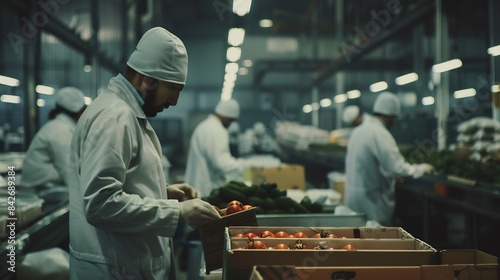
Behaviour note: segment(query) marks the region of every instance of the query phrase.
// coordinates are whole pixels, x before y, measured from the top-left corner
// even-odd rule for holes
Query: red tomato
[[[243,233],[240,233],[233,235],[232,238],[245,238],[245,235]]]
[[[306,234],[302,232],[298,232],[294,234],[293,237],[296,238],[308,238]]]
[[[275,233],[274,236],[276,238],[288,238],[289,236],[290,235],[283,231],[279,231]]]
[[[321,238],[321,234],[317,233],[313,235],[312,238]]]
[[[227,215],[231,214],[236,213],[242,210],[241,207],[240,207],[236,205],[229,205],[226,210],[226,215]]]
[[[242,210],[247,210],[253,208],[253,206],[249,205],[243,205],[242,208]]]
[[[350,244],[348,244],[344,245],[341,249],[348,250],[356,250],[355,246],[354,246]]]
[[[266,231],[262,232],[260,236],[261,238],[265,238],[269,237],[273,238],[275,237],[273,233],[269,231]]]
[[[227,208],[228,207],[232,205],[236,205],[241,208],[243,205],[242,203],[236,200],[234,200],[230,202],[227,204]]]
[[[244,233],[244,237],[249,238],[253,238],[251,239],[255,238],[258,238],[259,236],[254,233],[250,232],[249,232],[245,234]]]
[[[338,238],[335,234],[331,233],[327,234],[324,238]]]
[[[279,244],[275,246],[274,249],[290,250],[289,246],[285,244]]]
[[[264,242],[260,241],[256,240],[258,241],[252,241],[248,242],[246,246],[245,245],[245,249],[266,249],[267,247]]]

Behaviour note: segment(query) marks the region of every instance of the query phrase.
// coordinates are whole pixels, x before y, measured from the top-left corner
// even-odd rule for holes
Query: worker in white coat
[[[31,187],[45,185],[49,183],[59,185],[68,185],[65,181],[68,166],[70,146],[76,123],[86,107],[83,92],[75,87],[64,87],[57,92],[55,107],[49,114],[49,120],[35,135],[27,151],[23,164],[21,186]]]
[[[227,129],[229,138],[229,144],[230,152],[233,157],[237,158],[240,156],[241,150],[240,146],[242,140],[242,136],[240,132],[240,128],[239,124],[235,121],[231,123]]]
[[[221,218],[212,205],[201,200],[199,192],[187,184],[176,184],[167,186],[162,169],[161,144],[147,117],[154,117],[168,107],[176,105],[187,76],[188,58],[184,44],[177,36],[160,27],[154,27],[143,35],[127,62],[126,72],[110,79],[107,89],[100,93],[82,116],[77,124],[71,147],[72,166],[71,170],[69,223],[70,227],[70,279],[175,279],[175,267],[173,263],[172,238],[180,221],[194,228],[211,220]]]
[[[388,130],[401,112],[399,100],[393,93],[383,92],[377,98],[373,108],[374,116],[369,122],[364,122],[354,129],[348,144],[346,159],[346,172],[345,205],[353,210],[367,215],[368,220],[373,220],[384,226],[391,226],[395,207],[395,183],[397,177],[408,177],[419,178],[425,174],[433,171],[433,167],[425,163],[412,165],[406,162],[399,150],[394,138]]]
[[[217,105],[214,113],[210,115],[195,128],[192,135],[189,148],[185,178],[186,182],[199,188],[203,196],[208,196],[212,190],[221,186],[229,180],[234,179],[241,178],[244,167],[243,160],[237,159],[232,156],[229,149],[229,139],[227,129],[231,123],[239,117],[240,111],[239,105],[237,101],[233,99],[225,101],[220,101]]]

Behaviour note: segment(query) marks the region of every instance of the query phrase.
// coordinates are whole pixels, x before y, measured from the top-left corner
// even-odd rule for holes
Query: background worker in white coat
[[[418,178],[433,171],[433,167],[425,163],[412,165],[406,162],[399,150],[394,138],[388,130],[401,112],[399,99],[393,93],[383,92],[377,98],[373,106],[374,117],[368,122],[364,122],[354,129],[349,141],[346,158],[346,172],[345,205],[356,212],[365,213],[368,219],[375,221],[384,226],[391,226],[395,207],[395,183],[397,177],[409,177]]]
[[[73,87],[64,87],[57,92],[55,107],[49,114],[49,121],[37,132],[28,149],[23,164],[22,177],[21,182],[22,186],[31,187],[52,183],[58,185],[68,185],[65,181],[68,165],[70,146],[76,123],[85,109],[84,95],[82,91]]]
[[[242,177],[243,167],[243,161],[235,158],[230,154],[228,134],[227,127],[238,118],[240,113],[239,103],[235,100],[231,99],[226,101],[220,101],[217,105],[214,113],[210,115],[195,128],[191,138],[187,162],[185,177],[186,182],[199,188],[203,196],[208,196],[211,190],[219,187],[231,179],[236,179]]]
[[[110,79],[107,90],[103,91],[88,108],[78,122],[72,142],[72,160],[70,192],[70,279],[175,279],[175,266],[173,262],[172,239],[179,222],[183,222],[195,228],[208,221],[221,218],[213,206],[199,199],[199,192],[187,184],[175,184],[167,187],[162,169],[161,146],[158,138],[147,118],[153,117],[170,106],[176,105],[187,76],[188,58],[184,44],[179,38],[161,27],[155,27],[145,32],[127,62],[127,68],[124,73]]]

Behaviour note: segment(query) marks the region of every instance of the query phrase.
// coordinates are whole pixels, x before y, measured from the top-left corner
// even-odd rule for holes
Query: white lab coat
[[[355,211],[367,214],[368,220],[374,220],[385,226],[390,226],[394,212],[395,202],[395,181],[397,177],[404,177],[413,175],[416,169],[414,165],[408,164],[400,153],[395,140],[391,134],[378,118],[372,117],[369,122],[365,121],[359,126],[355,128],[350,138],[347,150],[346,161],[346,172],[345,205]]]
[[[56,117],[45,124],[38,132],[33,139],[25,156],[23,164],[21,186],[32,187],[47,183],[64,184],[69,158],[69,153],[71,141],[75,128],[76,123],[72,118],[64,113],[60,113]]]
[[[231,156],[229,148],[228,132],[216,116],[210,115],[195,128],[191,138],[186,169],[185,178],[185,182],[201,191],[203,196],[208,196],[211,190],[219,187],[229,180],[234,179],[241,178],[243,169],[242,161]]]
[[[70,196],[70,279],[169,279],[173,279],[175,272],[172,256],[171,238],[174,234],[179,220],[179,202],[175,200],[167,200],[167,191],[162,166],[160,142],[137,101],[123,79],[119,77],[111,78],[107,90],[100,94],[84,113],[77,124],[72,144],[72,164],[69,190]]]

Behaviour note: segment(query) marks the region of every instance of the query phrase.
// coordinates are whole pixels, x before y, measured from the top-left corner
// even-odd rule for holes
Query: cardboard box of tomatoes
[[[415,238],[401,228],[316,228],[294,227],[227,227],[225,235],[225,248],[223,272],[223,279],[248,279],[255,265],[267,265],[317,267],[342,266],[382,266],[386,265],[397,266],[413,266],[437,264],[437,251],[425,242]]]
[[[225,228],[231,226],[257,226],[256,211],[255,207],[230,213],[225,211],[232,209],[229,206],[228,208],[219,210],[222,216],[221,220],[217,220],[204,224],[199,228],[200,238],[202,244],[206,270],[207,275],[211,271],[224,267],[223,266],[223,260],[225,237]]]
[[[463,250],[447,250],[439,252],[440,263],[436,265],[408,266],[399,267],[388,264],[385,266],[372,267],[368,266],[345,266],[323,267],[285,266],[276,266],[272,265],[254,266],[249,280],[265,280],[276,279],[276,275],[285,276],[285,275],[291,279],[352,279],[361,280],[384,279],[427,280],[456,279],[466,280],[481,279],[498,279],[499,275],[498,268],[498,258],[480,251],[471,249],[465,249]]]

